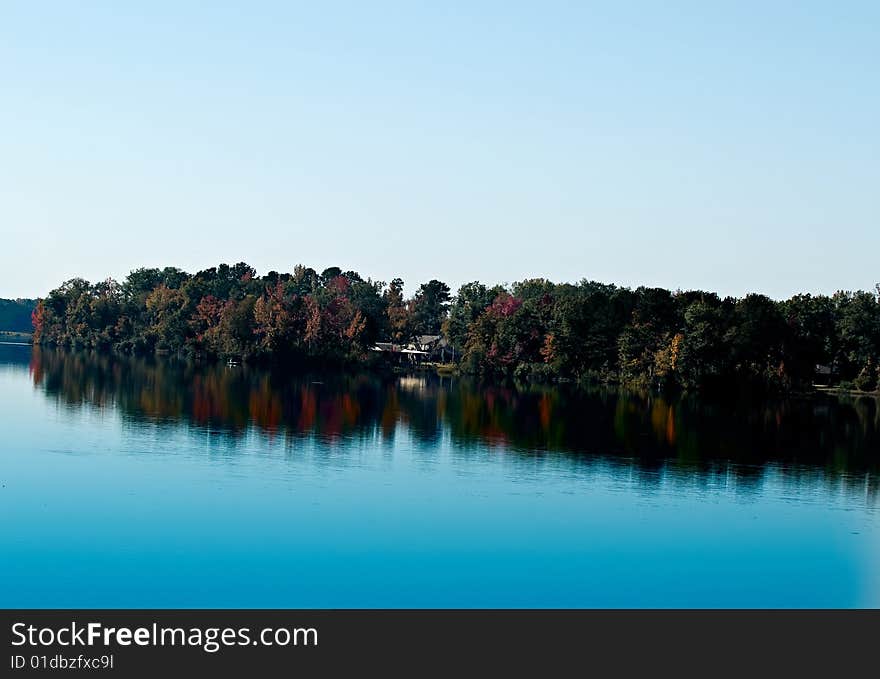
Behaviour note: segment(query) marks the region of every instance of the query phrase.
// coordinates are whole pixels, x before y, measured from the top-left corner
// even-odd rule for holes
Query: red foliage
[[[346,295],[350,289],[350,282],[344,275],[340,275],[335,277],[328,282],[327,287],[333,294],[340,296]]]
[[[34,331],[33,342],[39,344],[42,335],[44,331],[46,315],[46,311],[42,300],[40,300],[32,312],[31,316],[31,320]]]
[[[511,295],[509,293],[503,292],[497,296],[488,309],[489,313],[497,317],[508,317],[514,314],[522,305],[522,300]]]

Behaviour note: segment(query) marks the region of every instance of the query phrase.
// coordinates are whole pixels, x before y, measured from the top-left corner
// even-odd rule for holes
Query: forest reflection
[[[667,399],[660,395],[602,388],[586,389],[567,385],[517,387],[424,375],[304,374],[241,366],[114,356],[34,347],[30,356],[30,373],[35,386],[65,405],[118,409],[124,417],[169,427],[184,423],[226,433],[234,440],[254,428],[270,437],[317,437],[321,439],[382,437],[390,440],[404,426],[421,446],[436,444],[446,435],[463,454],[476,446],[502,449],[521,456],[563,455],[584,461],[599,457],[612,463],[632,465],[642,473],[673,468],[681,473],[715,476],[734,474],[740,483],[759,482],[769,464],[793,479],[819,473],[876,497],[880,470],[880,411],[876,398],[846,399],[822,395],[760,402],[712,401],[696,398]]]

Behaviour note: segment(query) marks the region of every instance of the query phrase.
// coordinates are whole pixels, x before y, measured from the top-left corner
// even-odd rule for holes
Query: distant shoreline
[[[0,330],[0,342],[12,344],[18,344],[33,345],[33,334],[24,332],[14,331]]]
[[[424,363],[444,364],[444,370],[488,379],[548,382],[563,380],[612,382],[659,390],[758,390],[787,393],[809,390],[816,382],[869,393],[880,388],[880,291],[838,292],[831,296],[798,295],[780,302],[755,293],[736,299],[705,291],[638,287],[634,289],[583,279],[577,285],[532,278],[493,288],[473,280],[454,293],[440,279],[421,284],[411,298],[405,297],[401,278],[386,284],[334,266],[320,272],[299,264],[289,273],[272,271],[260,276],[254,268],[241,261],[234,265],[223,264],[192,274],[173,267],[133,270],[121,284],[110,279],[94,284],[79,278],[68,280],[37,303],[31,316],[34,343],[137,354],[169,354],[212,357],[232,362],[299,361],[408,368]]]
[[[852,396],[857,397],[862,396],[880,398],[880,390],[867,391],[833,386],[821,386],[815,385],[814,388],[815,392],[820,393],[826,393],[841,396]]]

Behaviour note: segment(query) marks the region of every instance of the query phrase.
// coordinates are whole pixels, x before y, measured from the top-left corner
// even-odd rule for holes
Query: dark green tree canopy
[[[421,285],[417,291],[414,300],[414,319],[416,327],[425,334],[433,335],[439,334],[448,309],[450,298],[450,287],[437,279],[433,279],[427,283]]]

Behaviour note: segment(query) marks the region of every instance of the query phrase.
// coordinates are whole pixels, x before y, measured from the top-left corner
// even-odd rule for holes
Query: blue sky
[[[538,275],[558,281],[588,278],[620,284],[709,289],[737,296],[754,290],[782,298],[794,293],[872,288],[880,278],[880,4],[872,2],[669,2],[613,3],[561,2],[243,2],[154,2],[3,2],[0,14],[0,296],[39,296],[69,277],[120,278],[137,266],[175,265],[193,271],[223,262],[247,261],[260,271],[337,265],[380,280],[403,277],[409,290],[435,276],[454,286],[476,278],[494,284]]]

